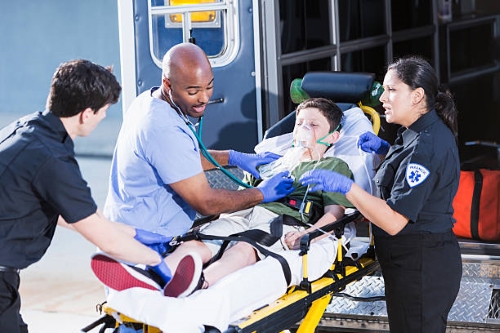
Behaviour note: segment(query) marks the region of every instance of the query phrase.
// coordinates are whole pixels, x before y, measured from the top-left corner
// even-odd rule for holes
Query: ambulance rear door
[[[254,34],[258,36],[258,24],[253,24],[257,18],[252,7],[254,3],[250,0],[118,0],[120,35],[120,47],[123,94],[123,106],[125,111],[134,98],[144,91],[161,84],[161,60],[166,51],[172,46],[181,42],[194,42],[206,52],[212,65],[215,80],[213,96],[206,110],[203,122],[202,140],[208,148],[219,149],[233,149],[241,151],[252,151],[255,145],[262,137],[262,113],[260,105],[260,60],[256,56]],[[198,119],[192,119],[195,124]]]

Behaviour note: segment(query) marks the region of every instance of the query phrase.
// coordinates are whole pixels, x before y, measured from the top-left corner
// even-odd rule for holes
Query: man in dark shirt
[[[110,70],[85,60],[74,60],[60,65],[53,77],[45,111],[28,115],[0,130],[0,332],[12,333],[27,332],[27,327],[20,314],[19,271],[40,260],[50,244],[57,224],[61,224],[77,231],[103,251],[120,260],[147,265],[162,277],[166,267],[159,254],[153,250],[155,241],[165,241],[158,234],[158,240],[152,234],[107,220],[102,215],[91,196],[90,190],[82,176],[74,154],[73,140],[78,136],[87,136],[105,116],[109,106],[117,102],[122,89]]]

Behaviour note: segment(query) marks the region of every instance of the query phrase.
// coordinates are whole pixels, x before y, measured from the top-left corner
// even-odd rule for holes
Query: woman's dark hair
[[[117,102],[121,91],[121,87],[112,72],[111,68],[106,68],[86,60],[73,60],[62,64],[56,70],[52,79],[49,95],[47,99],[46,108],[59,117],[71,117],[88,108],[96,112],[107,104],[113,104]]]
[[[301,110],[307,108],[315,108],[319,109],[322,114],[327,120],[330,126],[330,133],[336,130],[340,132],[342,121],[343,113],[341,109],[332,101],[328,99],[324,98],[309,98],[302,102],[296,109],[297,116]]]
[[[388,70],[394,70],[400,80],[407,85],[413,90],[421,87],[425,91],[427,109],[435,109],[437,113],[443,121],[450,129],[456,138],[458,137],[458,127],[457,112],[451,92],[447,89],[440,88],[438,84],[438,80],[434,69],[427,61],[422,58],[415,56],[409,56],[397,60],[388,66]]]

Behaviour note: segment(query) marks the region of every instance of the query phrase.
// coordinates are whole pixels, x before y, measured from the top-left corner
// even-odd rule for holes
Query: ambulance
[[[118,0],[123,108],[124,112],[139,93],[161,84],[161,63],[163,55],[172,46],[181,42],[192,42],[201,47],[209,57],[215,78],[213,95],[204,117],[202,138],[205,146],[215,149],[232,149],[249,152],[264,138],[266,130],[276,124],[295,109],[290,89],[293,80],[302,78],[307,72],[322,71],[368,72],[375,74],[376,81],[381,82],[385,64],[398,55],[417,52],[431,60],[443,81],[458,82],[467,79],[467,71],[455,71],[457,64],[451,66],[442,60],[444,52],[440,44],[439,19],[437,1],[342,0]],[[448,319],[449,332],[500,332],[500,244],[460,239],[463,256],[463,274],[460,292]],[[384,283],[379,271],[351,284],[343,291],[334,297],[315,332],[389,332],[384,299]],[[471,29],[487,30],[480,27],[492,26],[490,33],[498,36],[498,16],[486,15],[474,19]],[[499,72],[498,63],[485,59],[478,74],[487,77]],[[383,122],[383,115],[380,135],[390,141],[395,132],[394,126]],[[377,101],[370,101],[375,108]]]

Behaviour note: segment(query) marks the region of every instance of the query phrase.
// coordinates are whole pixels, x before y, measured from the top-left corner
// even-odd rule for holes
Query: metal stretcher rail
[[[333,231],[337,238],[341,239],[346,224],[355,221],[361,221],[364,217],[356,211],[341,219],[322,228],[323,231],[318,230],[302,237],[301,242],[301,252],[304,262],[303,280],[299,286],[291,287],[286,294],[274,302],[254,312],[246,318],[242,318],[238,323],[233,323],[225,333],[246,332],[278,332],[291,327],[301,321],[297,333],[314,332],[334,293],[344,290],[348,284],[374,272],[379,269],[378,262],[374,259],[373,242],[366,255],[356,261],[346,260],[343,255],[344,253],[341,241],[338,242],[338,256],[336,261],[328,272],[320,279],[310,282],[307,278],[307,254],[311,241],[315,238],[320,236],[325,231]]]
[[[329,277],[324,277],[312,283],[312,293],[302,290],[293,290],[274,302],[265,307],[253,312],[250,316],[241,322],[232,324],[224,333],[233,333],[238,332],[243,333],[250,332],[275,333],[291,327],[302,320],[297,332],[313,332],[317,325],[333,294],[343,290],[346,285],[374,272],[379,268],[378,263],[372,258],[366,257],[359,260],[360,267],[352,266],[348,266],[344,277],[337,275],[337,279]]]

